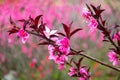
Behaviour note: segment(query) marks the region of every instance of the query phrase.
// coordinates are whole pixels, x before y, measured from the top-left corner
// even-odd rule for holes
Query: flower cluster
[[[25,31],[22,29],[20,29],[17,33],[17,35],[21,38],[22,42],[22,43],[26,43],[26,41],[29,37],[29,34]]]
[[[56,41],[56,46],[50,45],[48,46],[49,54],[50,54],[49,59],[54,60],[57,65],[58,63],[58,69],[60,70],[64,69],[65,65],[64,67],[66,61],[68,60],[68,55],[70,51],[69,42],[69,41],[65,36],[63,39],[59,40]]]
[[[92,32],[97,28],[98,24],[98,23],[94,17],[93,18],[90,11],[88,11],[85,7],[82,12],[82,15],[86,20],[89,24],[88,25],[90,28],[91,33]]]
[[[71,67],[68,74],[70,76],[74,76],[72,77],[77,76],[78,76],[78,79],[81,80],[88,80],[90,76],[88,72],[88,70],[84,69],[86,68],[81,67],[78,69],[73,68],[75,67]]]

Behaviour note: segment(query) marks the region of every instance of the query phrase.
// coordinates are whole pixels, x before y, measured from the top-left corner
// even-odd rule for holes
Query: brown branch
[[[75,54],[73,55],[80,55],[86,58],[96,62],[102,65],[112,69],[117,71],[120,72],[120,69],[118,68],[116,68],[110,65],[99,60],[84,53],[78,52],[80,51],[75,51],[75,50],[71,48],[71,49]]]

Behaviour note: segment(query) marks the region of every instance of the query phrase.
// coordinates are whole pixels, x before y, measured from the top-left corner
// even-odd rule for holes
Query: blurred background
[[[71,45],[74,49],[78,50],[83,49],[87,51],[87,54],[97,58],[102,61],[111,64],[108,60],[107,53],[110,47],[112,47],[110,44],[102,42],[103,38],[103,36],[99,31],[95,31],[95,33],[94,34],[89,32],[89,29],[85,21],[82,17],[81,14],[82,10],[85,6],[85,3],[92,4],[96,5],[96,6],[101,4],[101,7],[105,9],[104,13],[103,14],[104,19],[106,19],[110,28],[112,26],[115,24],[120,24],[120,0],[0,0],[0,80],[5,80],[4,77],[9,77],[9,80],[61,80],[77,80],[77,78],[72,78],[67,75],[69,66],[68,68],[67,66],[66,69],[62,71],[57,70],[57,65],[51,61],[47,60],[49,55],[47,50],[47,46],[39,46],[37,45],[39,42],[38,38],[31,35],[26,44],[22,44],[20,40],[15,36],[17,35],[11,35],[9,36],[7,31],[12,27],[9,22],[9,20],[10,16],[11,16],[13,20],[26,19],[31,15],[34,19],[37,15],[41,14],[43,15],[43,19],[45,23],[46,22],[48,27],[52,29],[56,29],[60,32],[61,31],[63,31],[61,23],[69,24],[73,21],[72,29],[79,27],[83,28],[83,30],[74,35],[72,39],[71,40]],[[85,58],[82,63],[84,65],[90,66],[91,78],[93,80],[119,80],[120,78],[120,73],[117,72],[111,69],[105,67],[97,63],[92,61]],[[76,59],[76,60],[80,58],[79,56],[73,58]]]

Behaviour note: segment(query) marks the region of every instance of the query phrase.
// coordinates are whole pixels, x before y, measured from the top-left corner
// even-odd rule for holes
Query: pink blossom
[[[88,76],[88,72],[83,68],[80,68],[79,70],[81,74],[83,74],[87,76]]]
[[[49,54],[49,58],[48,59],[52,60],[53,59],[54,60],[56,56],[55,57],[54,50],[55,48],[51,45],[48,46]]]
[[[25,31],[22,29],[20,29],[17,34],[22,40],[22,43],[26,43],[26,41],[29,37],[29,34]]]
[[[120,42],[120,30],[118,33],[114,34],[113,39],[119,40]]]
[[[73,76],[73,75],[77,74],[77,72],[73,66],[72,68],[71,66],[70,71],[68,74],[69,76]]]
[[[87,80],[85,78],[81,77],[77,80]]]
[[[59,55],[61,56],[56,56],[55,61],[55,63],[60,64],[64,64],[67,59],[68,61],[68,57],[65,55]]]
[[[64,69],[65,65],[64,67],[65,64],[65,61],[69,59],[68,58],[67,56],[63,54],[59,54],[59,50],[58,52],[56,51],[55,53],[55,47],[51,45],[48,46],[49,54],[49,59],[52,60],[57,64],[58,64],[58,69],[60,70]]]
[[[119,62],[118,58],[115,52],[113,51],[109,52],[108,53],[109,61],[112,62],[113,66],[118,66]]]
[[[58,67],[59,70],[63,70],[65,66],[64,64],[59,64]]]
[[[92,32],[97,28],[98,24],[99,23],[95,20],[97,19],[91,18],[90,23],[88,25],[90,28],[91,33]]]
[[[82,15],[87,21],[89,21],[91,17],[91,15],[90,11],[87,10],[87,8],[83,8]]]
[[[59,47],[59,50],[67,55],[68,53],[69,55],[70,49],[69,44],[70,46],[69,42],[69,39],[65,37],[62,39],[57,41],[56,43]]]
[[[79,71],[82,76],[78,78],[80,79],[78,80],[87,80],[89,78],[89,74],[87,70],[83,68],[80,68]]]

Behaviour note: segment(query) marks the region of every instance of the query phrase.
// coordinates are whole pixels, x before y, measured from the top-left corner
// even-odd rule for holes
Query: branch
[[[71,48],[71,50],[75,53],[77,53],[73,55],[80,55],[86,58],[96,62],[102,65],[112,69],[117,71],[120,72],[120,69],[118,68],[112,67],[114,66],[108,65],[108,64],[101,61],[93,57],[89,56],[86,54],[84,54],[78,51],[78,52]]]

